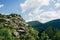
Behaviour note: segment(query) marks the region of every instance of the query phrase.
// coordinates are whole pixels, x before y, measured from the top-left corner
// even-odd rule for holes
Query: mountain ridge
[[[28,24],[29,24],[34,28],[38,30],[41,29],[45,29],[49,27],[47,26],[50,26],[60,29],[60,19],[56,19],[45,23],[40,23],[42,22],[36,21],[28,22]],[[36,26],[35,27],[35,25],[36,25]]]

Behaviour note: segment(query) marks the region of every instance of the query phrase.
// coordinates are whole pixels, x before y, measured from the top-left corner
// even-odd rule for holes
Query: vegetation
[[[27,24],[25,21],[20,15],[16,14],[4,15],[0,14],[0,40],[60,40],[60,29],[55,28],[53,27],[49,27],[46,29],[40,31],[40,32],[31,27],[31,25]]]

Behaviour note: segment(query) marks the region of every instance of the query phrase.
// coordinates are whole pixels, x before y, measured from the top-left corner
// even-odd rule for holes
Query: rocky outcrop
[[[22,16],[15,14],[9,14],[11,15],[6,15],[5,14],[6,18],[0,18],[0,22],[3,22],[1,23],[5,26],[3,27],[8,27],[8,26],[13,30],[15,31],[11,34],[18,38],[21,36],[19,35],[26,33],[25,30],[25,26],[23,22],[24,22],[23,18],[20,17]]]
[[[16,14],[4,15],[1,14],[0,17],[0,36],[3,38],[0,38],[1,40],[36,40],[34,39],[38,36],[37,35],[38,32],[32,28],[30,28],[32,27],[25,22],[25,21],[20,15]],[[33,37],[33,38],[32,39],[32,37]],[[29,39],[27,39],[27,38],[28,38]]]

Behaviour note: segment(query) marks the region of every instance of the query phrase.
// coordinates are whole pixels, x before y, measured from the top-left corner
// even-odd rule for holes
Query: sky
[[[0,13],[5,14],[16,13],[21,15],[26,21],[26,22],[33,21],[37,20],[43,23],[45,23],[51,21],[51,20],[60,19],[60,0],[0,0]]]

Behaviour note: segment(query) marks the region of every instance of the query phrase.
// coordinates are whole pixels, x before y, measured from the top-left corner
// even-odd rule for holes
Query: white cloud
[[[60,8],[60,3],[57,3],[55,4],[56,8]]]
[[[26,21],[31,21],[38,20],[43,23],[45,23],[52,20],[56,19],[60,19],[60,10],[58,10],[56,11],[51,9],[49,12],[48,10],[46,11],[42,9],[40,9],[41,7],[45,5],[46,6],[48,6],[50,3],[50,1],[55,1],[53,0],[26,0],[24,3],[20,4],[20,5],[22,9],[22,11],[23,13],[28,12],[27,18],[28,17]],[[55,5],[57,8],[60,7],[60,4],[58,4],[56,3]],[[51,7],[52,7],[52,6],[51,5]],[[49,7],[49,9],[50,9],[50,8]],[[52,10],[52,11],[51,12],[51,10]]]
[[[48,12],[43,12],[40,16],[40,21],[44,23],[55,19],[60,19],[60,15],[59,17],[60,14],[60,13],[59,13],[55,11],[46,11]],[[57,13],[58,13],[58,14],[57,15]]]
[[[27,22],[34,21],[32,19],[28,19],[28,20],[25,21]]]
[[[39,20],[40,22],[45,23],[52,20],[56,19],[60,19],[60,11],[48,11],[44,12],[40,14],[34,15],[36,14],[32,15],[34,14],[31,14],[32,16],[33,17],[29,16],[28,20],[25,21],[28,21]]]
[[[1,3],[0,8],[4,6],[4,4],[2,4]]]
[[[57,0],[57,2],[60,2],[60,0]]]
[[[55,2],[55,7],[58,8],[60,8],[60,0],[57,0],[56,4]]]
[[[32,13],[29,13],[28,16],[32,17],[33,16]]]
[[[21,8],[22,8],[22,12],[24,12],[28,10],[32,11],[33,10],[37,8],[39,8],[44,5],[48,5],[50,0],[26,0],[24,3],[20,4]]]

